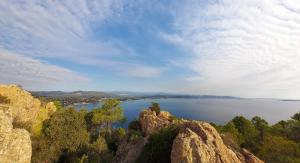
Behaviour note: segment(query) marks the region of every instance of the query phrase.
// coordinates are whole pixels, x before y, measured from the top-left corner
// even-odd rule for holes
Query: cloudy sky
[[[292,0],[158,0],[43,0],[0,0],[0,83],[11,83],[20,84],[28,90],[94,90],[109,91],[113,90],[124,91],[171,92],[195,94],[203,94],[226,95],[247,97],[288,98],[296,99],[300,97],[300,2]]]

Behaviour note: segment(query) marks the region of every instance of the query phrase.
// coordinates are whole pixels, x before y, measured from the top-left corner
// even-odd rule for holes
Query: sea
[[[169,111],[169,112],[177,117],[181,118],[199,120],[216,123],[217,124],[224,124],[226,123],[236,116],[243,116],[249,119],[255,116],[259,116],[269,122],[269,124],[274,124],[281,120],[285,120],[290,119],[291,116],[300,111],[300,101],[287,101],[272,99],[222,99],[216,98],[208,99],[194,98],[196,99],[186,98],[166,98],[162,99],[146,99],[134,100],[122,101],[121,106],[124,110],[124,114],[127,120],[121,126],[126,128],[129,122],[133,120],[138,119],[139,113],[143,110],[148,108],[151,104],[151,102],[156,102],[160,104],[161,110]],[[75,104],[74,107],[79,110],[82,109],[86,109],[89,111],[102,106],[101,102],[95,103]]]

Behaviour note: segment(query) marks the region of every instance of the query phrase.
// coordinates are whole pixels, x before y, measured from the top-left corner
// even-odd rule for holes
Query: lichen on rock
[[[31,160],[31,153],[32,151],[31,146],[30,133],[24,129],[14,129],[12,123],[13,119],[10,114],[5,113],[5,108],[2,106],[0,106],[0,162],[3,163],[29,163]]]

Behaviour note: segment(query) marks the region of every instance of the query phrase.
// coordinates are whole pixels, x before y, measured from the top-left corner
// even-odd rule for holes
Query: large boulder
[[[150,109],[143,110],[140,114],[139,120],[141,128],[146,137],[147,136],[154,133],[155,132],[172,124],[171,115],[169,112],[163,111],[159,112],[158,114]]]
[[[48,119],[51,114],[56,111],[55,103],[51,103],[44,104],[39,100],[33,97],[30,93],[15,85],[0,85],[0,96],[3,98],[8,99],[7,101],[0,103],[0,162],[3,163],[13,163],[11,162],[29,163],[31,159],[32,150],[31,146],[30,133],[27,131],[30,131],[32,135],[36,135],[40,133],[42,126],[42,122],[46,119]]]
[[[30,163],[31,159],[31,152],[32,152],[30,136],[29,132],[24,129],[14,129],[12,124],[13,120],[12,114],[9,109],[9,107],[4,106],[0,106],[0,162],[3,163]]]
[[[12,112],[12,116],[14,120],[14,123],[32,123],[33,121],[36,117],[38,113],[41,106],[41,101],[33,97],[30,93],[15,85],[0,85],[0,95],[8,98],[10,102],[9,106],[10,106]]]
[[[43,104],[39,99],[35,98],[27,91],[15,85],[0,85],[0,95],[7,98],[10,101],[7,105],[9,108],[12,115],[14,127],[21,128],[25,128],[35,135],[39,133],[42,127],[42,122],[46,119],[48,119],[50,115],[54,113],[56,111],[56,107],[53,102],[51,102]]]
[[[180,124],[181,130],[173,142],[172,150],[171,155],[171,162],[174,163],[264,163],[262,161],[249,152],[245,150],[241,150],[241,152],[235,152],[225,145],[222,139],[216,129],[208,123],[204,122],[196,121],[185,121]]]
[[[140,154],[147,142],[147,138],[144,138],[146,137],[133,141],[128,141],[128,136],[126,137],[125,137],[119,146],[115,157],[113,163],[132,163],[136,162],[136,161]]]
[[[233,150],[232,147],[226,145],[223,141],[221,137],[215,128],[208,123],[199,121],[185,120],[183,119],[173,120],[172,115],[168,112],[163,111],[158,114],[150,109],[147,109],[140,113],[139,121],[141,126],[141,129],[146,139],[152,134],[159,131],[164,128],[171,126],[176,126],[180,128],[180,130],[173,143],[171,154],[171,162],[174,163],[264,163],[262,161],[247,150],[238,148]]]

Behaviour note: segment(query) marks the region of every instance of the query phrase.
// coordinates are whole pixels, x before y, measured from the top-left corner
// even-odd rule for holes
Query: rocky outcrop
[[[261,163],[263,162],[246,150],[241,150],[244,152],[238,154],[233,151],[225,145],[222,139],[214,127],[207,123],[198,121],[186,121],[181,124],[181,130],[175,139],[173,145],[171,155],[171,159],[172,163]]]
[[[56,111],[55,103],[50,103],[43,105],[40,100],[36,99],[28,92],[15,85],[0,85],[0,95],[8,99],[9,102],[0,103],[0,162],[6,163],[16,162],[25,163],[30,162],[31,158],[31,143],[29,130],[34,136],[37,133],[39,133],[42,127],[42,123],[45,119],[49,118],[49,115]],[[26,128],[27,130],[23,129]]]
[[[8,98],[10,103],[6,105],[8,106],[12,114],[13,121],[14,127],[24,127],[28,130],[35,134],[40,132],[42,123],[45,119],[48,119],[50,115],[54,113],[56,111],[56,107],[53,102],[51,102],[44,104],[38,99],[33,97],[30,93],[15,85],[0,85],[0,95]]]
[[[120,145],[119,144],[118,150],[114,159],[113,163],[132,163],[136,162],[136,161],[140,154],[147,142],[147,138],[142,138],[135,141],[128,141],[128,138],[125,138]]]
[[[14,123],[31,123],[36,117],[41,106],[41,101],[31,96],[30,92],[25,91],[19,87],[15,85],[0,85],[0,95],[7,97],[10,101],[9,105],[12,112],[12,116],[14,120]]]
[[[3,163],[30,163],[31,157],[31,151],[32,153],[30,136],[29,132],[24,129],[14,129],[12,124],[13,120],[12,114],[9,109],[9,107],[4,106],[0,106],[0,162]]]
[[[156,112],[149,109],[142,111],[140,114],[139,120],[143,133],[147,136],[155,132],[172,124],[171,115],[169,112],[163,111],[161,111],[157,116]]]
[[[170,112],[160,112],[157,116],[156,112],[152,111],[151,109],[147,109],[140,113],[140,117],[139,119],[142,131],[146,139],[152,134],[162,129],[171,125],[176,125],[181,129],[173,142],[171,157],[171,162],[174,163],[264,163],[261,160],[245,149],[233,150],[223,142],[222,138],[213,126],[206,122],[186,120],[182,119],[178,120],[172,120]],[[134,149],[136,147],[131,145],[130,149]]]

